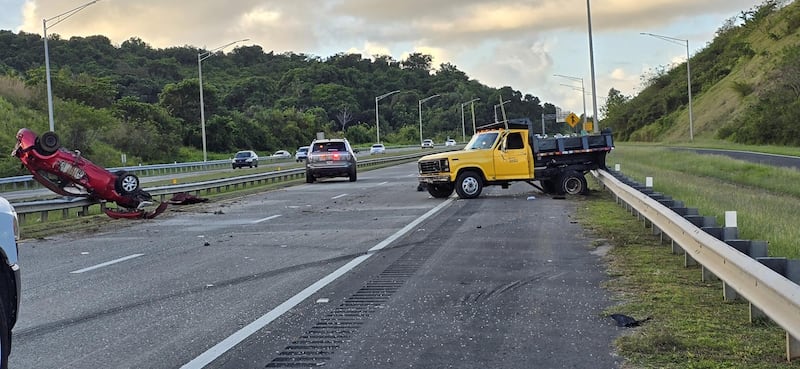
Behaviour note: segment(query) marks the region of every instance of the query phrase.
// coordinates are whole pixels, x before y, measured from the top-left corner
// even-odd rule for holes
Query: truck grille
[[[447,159],[441,159],[437,160],[420,161],[418,164],[420,174],[428,174],[445,172],[449,172],[449,167]]]

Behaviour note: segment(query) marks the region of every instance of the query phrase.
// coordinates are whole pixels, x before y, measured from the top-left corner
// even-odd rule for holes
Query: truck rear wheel
[[[446,198],[450,196],[453,192],[454,188],[452,184],[429,184],[426,186],[430,195],[436,198]]]
[[[559,183],[559,192],[563,194],[574,195],[582,195],[588,193],[588,188],[586,179],[583,173],[575,171],[571,171],[566,173],[561,176]]]
[[[477,173],[473,171],[467,171],[458,175],[456,182],[456,187],[455,189],[459,197],[463,199],[468,199],[477,198],[481,193],[483,186],[482,177]]]

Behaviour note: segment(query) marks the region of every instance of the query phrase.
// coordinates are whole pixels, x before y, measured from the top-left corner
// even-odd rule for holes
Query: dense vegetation
[[[695,138],[720,139],[746,144],[800,145],[800,132],[796,118],[800,113],[800,4],[783,0],[765,0],[763,3],[728,20],[718,29],[714,40],[690,59],[691,85],[693,96],[693,130]],[[604,111],[606,117],[600,125],[612,127],[618,140],[654,141],[688,141],[690,135],[687,84],[687,63],[671,67],[660,67],[644,78],[644,88],[636,97],[627,97],[614,88],[609,93]]]
[[[487,87],[448,63],[433,69],[431,56],[417,53],[401,61],[382,55],[365,58],[358,54],[339,54],[324,58],[296,53],[275,54],[255,45],[236,47],[229,53],[215,52],[202,62],[202,74],[207,145],[211,157],[227,157],[237,149],[253,149],[265,155],[279,149],[291,150],[309,143],[317,132],[346,137],[356,144],[371,143],[377,139],[375,116],[376,97],[395,90],[401,91],[379,101],[380,140],[394,145],[419,143],[419,100],[438,94],[423,105],[423,136],[441,142],[448,137],[462,139],[462,106],[467,136],[472,134],[471,105],[462,105],[474,98],[477,125],[494,121],[494,104],[510,99],[504,106],[508,118],[533,117],[555,113],[555,106],[541,102],[537,97],[505,87],[498,89]],[[55,107],[55,129],[66,147],[79,149],[94,160],[105,165],[120,165],[120,154],[125,153],[129,164],[139,162],[152,163],[202,159],[197,153],[202,147],[198,55],[208,51],[188,46],[154,49],[142,40],[133,37],[116,47],[105,36],[73,37],[66,41],[53,34],[48,40]],[[0,146],[10,153],[17,128],[28,127],[40,133],[48,130],[46,84],[43,39],[35,34],[0,31],[0,120],[4,126],[0,135]],[[0,175],[22,174],[13,160],[4,156],[0,161]],[[548,133],[561,129],[566,125],[549,122]]]

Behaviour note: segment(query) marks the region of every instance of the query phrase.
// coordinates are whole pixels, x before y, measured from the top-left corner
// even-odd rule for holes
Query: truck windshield
[[[492,148],[498,136],[498,132],[488,132],[484,133],[481,133],[473,136],[469,143],[466,145],[465,150],[483,150]]]

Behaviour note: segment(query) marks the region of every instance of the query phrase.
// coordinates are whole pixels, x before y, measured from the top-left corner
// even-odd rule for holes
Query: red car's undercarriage
[[[11,156],[17,157],[39,183],[58,194],[73,197],[86,197],[92,199],[114,202],[120,207],[115,210],[104,207],[105,214],[113,218],[151,219],[166,210],[168,203],[162,202],[153,210],[146,210],[155,202],[149,193],[141,189],[138,176],[124,171],[111,172],[82,157],[80,151],[70,151],[60,146],[58,138],[54,132],[47,132],[39,136],[27,128],[21,128],[16,135],[17,142]]]

